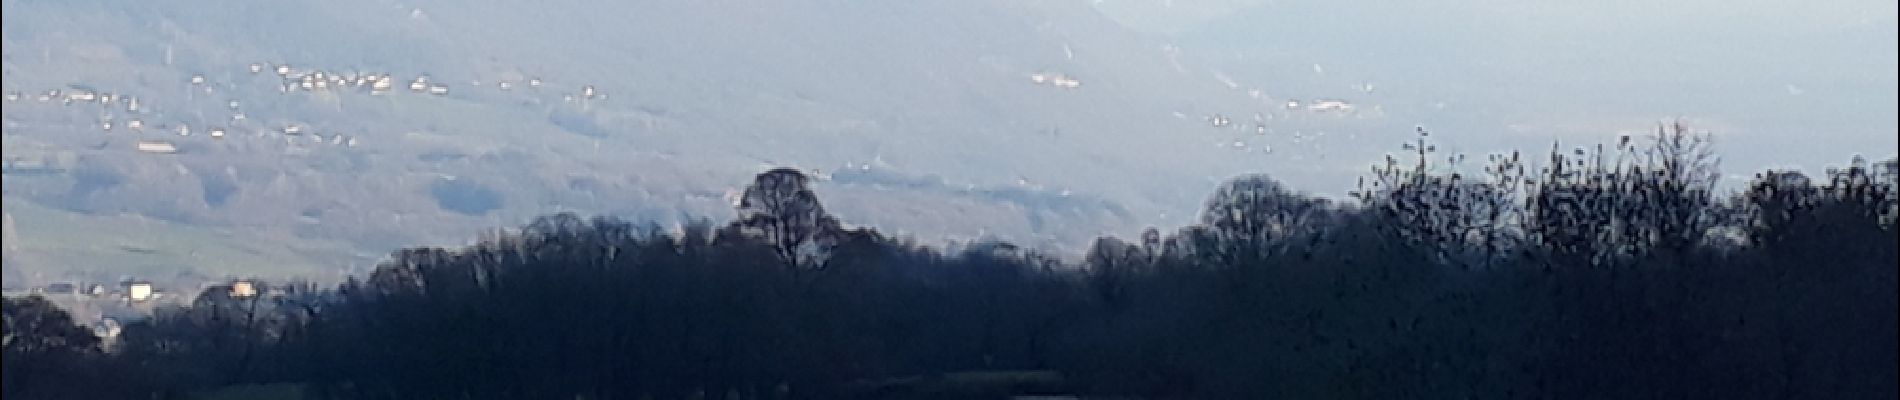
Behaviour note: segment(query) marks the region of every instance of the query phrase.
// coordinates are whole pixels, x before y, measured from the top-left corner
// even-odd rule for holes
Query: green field
[[[89,215],[62,210],[7,196],[0,206],[14,221],[18,236],[8,243],[10,275],[33,281],[72,279],[115,279],[125,276],[162,281],[197,276],[217,278],[227,276],[302,277],[326,281],[334,276],[306,276],[312,271],[338,270],[340,266],[318,254],[350,254],[349,249],[338,243],[287,238],[273,238],[246,230],[181,224],[135,215]]]

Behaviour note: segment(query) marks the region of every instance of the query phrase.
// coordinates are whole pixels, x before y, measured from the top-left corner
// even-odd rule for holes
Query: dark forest
[[[1439,153],[1424,129],[1398,154],[1371,168],[1348,199],[1330,200],[1293,191],[1265,174],[1242,175],[1213,190],[1197,223],[1168,232],[1152,228],[1133,238],[1102,237],[1082,257],[1067,259],[998,241],[937,248],[843,223],[823,207],[806,174],[790,169],[767,170],[748,186],[730,224],[705,221],[676,229],[609,218],[556,214],[461,247],[398,250],[373,272],[329,288],[302,283],[270,295],[236,297],[216,288],[127,328],[109,346],[41,298],[5,301],[4,394],[6,398],[187,398],[223,388],[290,384],[303,398],[606,399],[1002,398],[1034,394],[1127,398],[1468,399],[1900,399],[1900,319],[1894,161],[1849,160],[1819,176],[1764,170],[1743,188],[1716,189],[1718,161],[1709,136],[1668,124],[1653,135],[1586,147],[1471,157]]]

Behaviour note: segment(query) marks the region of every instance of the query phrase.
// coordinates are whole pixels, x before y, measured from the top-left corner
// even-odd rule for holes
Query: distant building
[[[1056,87],[1068,89],[1078,88],[1081,84],[1078,80],[1069,77],[1064,74],[1056,73],[1044,73],[1038,72],[1030,75],[1030,80],[1035,84],[1049,84]]]
[[[1352,104],[1342,100],[1319,100],[1313,103],[1308,109],[1315,111],[1350,111],[1355,108]]]
[[[140,302],[149,300],[153,297],[154,291],[153,283],[141,281],[135,281],[127,284],[126,289],[127,299],[131,301]]]
[[[95,101],[98,97],[98,95],[91,91],[76,90],[67,93],[66,101],[83,102]]]
[[[77,289],[75,284],[67,282],[59,282],[47,285],[44,292],[48,294],[75,294]]]
[[[140,141],[137,145],[137,150],[141,152],[159,154],[172,154],[178,151],[176,147],[172,143],[160,141]]]
[[[374,79],[371,83],[371,93],[379,95],[389,92],[393,86],[392,80],[388,76],[383,76]]]
[[[410,82],[409,86],[410,90],[418,93],[427,91],[429,88],[429,80],[427,75],[421,75]]]
[[[258,295],[258,290],[257,286],[254,282],[247,280],[237,280],[232,282],[229,288],[229,296],[235,298],[248,298]]]

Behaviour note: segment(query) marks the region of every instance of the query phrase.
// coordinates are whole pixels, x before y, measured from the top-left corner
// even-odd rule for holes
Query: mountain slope
[[[898,177],[934,177],[926,188],[869,181],[834,181],[819,188],[827,201],[864,206],[834,207],[846,220],[912,233],[926,240],[988,235],[1042,246],[1079,246],[1095,235],[1184,222],[1216,180],[1262,166],[1260,153],[1238,150],[1231,142],[1279,140],[1208,128],[1199,118],[1218,111],[1238,115],[1262,103],[1222,84],[1163,42],[1126,29],[1077,1],[859,4],[827,1],[618,4],[346,0],[262,5],[240,1],[6,2],[6,90],[30,93],[77,84],[139,97],[151,111],[132,115],[42,104],[7,107],[9,157],[53,161],[57,174],[6,176],[11,194],[78,213],[132,212],[186,224],[267,230],[313,239],[348,241],[372,254],[399,245],[457,242],[479,228],[513,224],[542,213],[575,211],[667,220],[681,214],[722,218],[730,212],[722,196],[766,165],[795,165],[828,175],[848,167]],[[446,96],[328,92],[279,94],[277,77],[243,70],[252,63],[331,71],[387,72],[403,80],[424,74],[447,90]],[[190,137],[98,131],[97,125],[134,117],[199,127]],[[323,134],[361,139],[362,146],[344,148],[299,142],[278,133],[286,126],[305,126]],[[493,209],[459,209],[435,187],[455,187],[493,198]],[[131,142],[154,138],[178,142],[186,150],[171,156],[134,155]],[[1064,74],[1081,82],[1071,90],[1030,81],[1033,73]],[[250,134],[215,140],[203,136],[208,126]],[[594,87],[605,99],[566,101],[584,87]]]

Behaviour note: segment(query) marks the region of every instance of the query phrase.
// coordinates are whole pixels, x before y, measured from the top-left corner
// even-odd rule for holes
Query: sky
[[[474,232],[564,210],[648,219],[731,215],[722,196],[767,167],[790,166],[817,172],[859,167],[896,184],[831,182],[822,189],[828,205],[848,221],[932,239],[994,237],[1040,246],[1086,246],[1095,236],[1191,224],[1213,187],[1239,174],[1265,173],[1306,194],[1343,198],[1371,166],[1428,127],[1440,150],[1482,160],[1484,154],[1608,143],[1677,118],[1713,135],[1731,188],[1766,168],[1796,168],[1815,175],[1858,154],[1880,161],[1894,156],[1900,139],[1896,3],[1890,0],[1670,1],[973,0],[946,2],[729,1],[646,2],[451,0],[345,0],[260,6],[240,0],[0,1],[6,5],[4,89],[34,94],[76,83],[144,98],[146,124],[206,124],[243,114],[254,135],[228,140],[176,137],[186,151],[175,157],[135,157],[125,135],[101,130],[99,108],[9,104],[7,157],[44,159],[123,179],[110,190],[72,192],[77,175],[8,176],[8,206],[34,201],[48,217],[105,210],[184,221],[178,229],[236,227],[308,244],[324,257],[375,257],[397,244],[458,243]],[[243,72],[252,63],[393,74],[399,84],[424,74],[455,91],[444,96],[280,92],[275,75]],[[429,187],[446,176],[483,184],[505,197],[498,210],[474,215],[447,210]],[[362,145],[315,151],[267,133],[290,123],[362,139]],[[1357,114],[1283,108],[1288,100],[1347,100]],[[245,106],[231,107],[184,82],[203,73]],[[586,85],[613,95],[598,102],[563,100]],[[542,90],[504,90],[496,82],[545,79]],[[1047,84],[1050,75],[1079,79],[1077,88]],[[23,218],[20,228],[36,232],[46,224]],[[125,240],[189,236],[167,231]]]
[[[1659,121],[1681,119],[1717,137],[1726,172],[1740,179],[1767,167],[1800,168],[1815,174],[1856,154],[1882,160],[1896,154],[1896,70],[1896,2],[1875,0],[1771,1],[1539,1],[1461,0],[1418,2],[1332,2],[1297,0],[1100,0],[1096,9],[1125,25],[1177,41],[1204,53],[1231,54],[1229,68],[1269,89],[1293,90],[1321,78],[1297,75],[1310,65],[1323,65],[1331,77],[1380,83],[1387,93],[1365,96],[1367,101],[1391,104],[1452,104],[1450,108],[1394,114],[1396,124],[1434,125],[1460,139],[1461,151],[1484,152],[1548,141],[1595,142],[1621,134],[1646,132]]]

